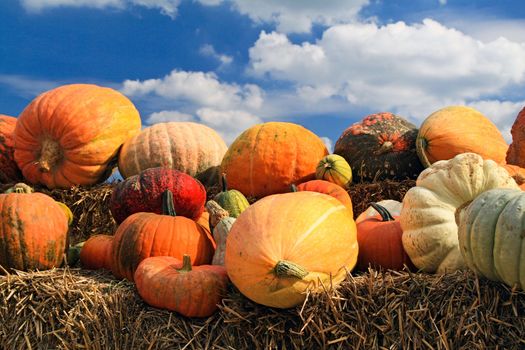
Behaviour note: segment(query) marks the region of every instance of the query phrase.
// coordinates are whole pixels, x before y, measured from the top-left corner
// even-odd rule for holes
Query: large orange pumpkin
[[[17,120],[16,118],[0,114],[0,183],[9,183],[21,180],[21,174],[14,159],[14,132]]]
[[[68,224],[68,219],[62,207],[51,197],[42,193],[10,193],[8,194],[0,194],[0,265],[6,268],[12,268],[20,270],[32,270],[36,269],[43,270],[60,266],[62,262],[67,240]]]
[[[296,187],[298,191],[309,191],[323,193],[331,196],[337,199],[344,205],[349,209],[353,216],[353,210],[352,201],[349,194],[345,189],[338,185],[324,180],[311,180],[300,184]]]
[[[491,159],[499,163],[504,163],[508,147],[500,131],[488,118],[475,109],[464,106],[449,106],[433,113],[425,119],[419,130],[416,141],[416,149],[422,163],[426,168],[438,160],[446,160],[454,158],[458,154],[471,152],[479,154],[484,159]]]
[[[82,267],[88,269],[103,269],[111,270],[111,256],[113,239],[113,235],[101,234],[97,234],[90,237],[83,245],[80,251],[80,256],[79,256]]]
[[[111,263],[112,272],[118,278],[126,278],[133,282],[133,275],[139,263],[146,258],[153,256],[170,256],[180,259],[186,254],[192,256],[194,265],[210,264],[214,253],[215,245],[209,229],[190,219],[181,216],[177,216],[173,209],[173,198],[171,193],[168,189],[163,195],[163,214],[141,212],[133,214],[124,220],[117,229],[113,241]]]
[[[104,180],[109,176],[114,165],[119,148],[128,138],[140,132],[141,122],[139,114],[130,100],[116,90],[89,84],[73,84],[59,87],[41,94],[30,103],[19,116],[15,131],[15,159],[25,178],[32,183],[41,183],[50,188],[66,188],[76,185],[87,185],[97,183]]]
[[[506,156],[506,162],[510,164],[516,165],[520,167],[525,167],[525,106],[518,114],[511,128],[512,142],[509,147]]]
[[[225,143],[218,133],[206,125],[190,122],[168,122],[156,124],[144,129],[141,133],[130,139],[124,144],[119,156],[119,170],[124,178],[135,175],[148,168],[159,167],[171,168],[185,173],[195,177],[202,182],[206,187],[218,183],[219,179],[219,167],[227,147]]]
[[[315,179],[316,166],[319,162],[328,152],[322,140],[316,135],[307,129],[297,124],[284,122],[270,122],[256,125],[246,130],[231,144],[222,161],[221,168],[227,176],[230,188],[239,190],[245,195],[260,198],[271,194],[287,192],[292,184]]]
[[[349,210],[336,199],[328,195],[314,192],[304,191],[267,196],[248,207],[236,220],[229,233],[226,245],[225,264],[230,279],[243,295],[258,303],[272,307],[285,308],[292,307],[304,301],[306,290],[318,291],[331,286],[336,286],[343,280],[356,264],[358,249],[356,234],[356,226]]]

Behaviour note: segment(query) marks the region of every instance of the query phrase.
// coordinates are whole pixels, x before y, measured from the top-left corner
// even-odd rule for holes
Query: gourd
[[[250,204],[246,198],[241,192],[234,189],[228,189],[225,173],[222,176],[222,191],[217,194],[214,198],[214,201],[223,208],[228,211],[230,217],[235,218],[239,216]]]
[[[214,255],[212,259],[212,265],[224,265],[224,260],[227,238],[228,235],[232,227],[236,220],[236,218],[229,216],[228,212],[223,209],[217,202],[211,200],[206,203],[206,208],[210,215],[210,222],[213,222],[213,237],[216,244],[216,247]]]
[[[352,181],[352,170],[350,166],[346,160],[342,156],[335,154],[329,154],[320,160],[316,168],[316,179],[321,180],[325,180],[331,182],[340,186],[344,188],[349,188]]]

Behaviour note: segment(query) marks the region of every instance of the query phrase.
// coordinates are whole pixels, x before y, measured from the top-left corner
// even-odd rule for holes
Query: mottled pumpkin
[[[75,185],[89,185],[104,181],[110,174],[114,167],[119,149],[126,140],[140,132],[141,122],[139,114],[132,102],[126,97],[114,89],[88,84],[73,84],[59,87],[41,94],[30,103],[19,116],[15,130],[15,159],[25,178],[33,184],[43,184],[50,188],[68,188]]]
[[[330,154],[321,159],[317,166],[316,171],[316,179],[321,180],[325,180],[331,182],[340,186],[344,188],[348,188],[352,181],[352,170],[350,166],[346,160],[339,155],[335,154]]]
[[[297,124],[284,122],[269,122],[256,125],[246,130],[233,141],[223,159],[221,166],[222,172],[226,174],[230,188],[237,189],[246,196],[261,198],[271,194],[287,192],[292,184],[315,179],[315,171],[318,163],[328,152],[324,143],[319,137],[307,129]]]
[[[135,270],[140,262],[146,258],[153,256],[170,256],[181,259],[184,254],[194,256],[194,265],[210,264],[214,253],[215,245],[209,229],[190,219],[175,214],[172,193],[168,190],[163,193],[163,214],[139,212],[131,215],[120,224],[114,236],[112,252],[111,266],[113,274],[118,278],[126,278],[132,281]]]
[[[352,214],[353,218],[353,208],[351,199],[348,193],[345,189],[340,186],[330,182],[322,180],[313,180],[300,184],[296,187],[298,191],[309,191],[327,194],[339,200],[342,204],[346,206]],[[294,191],[294,187],[292,187],[292,191]]]
[[[135,272],[134,279],[139,295],[148,305],[158,308],[174,311],[186,317],[209,317],[218,309],[218,305],[226,294],[228,279],[225,268],[221,266],[208,265],[192,266],[190,255],[184,255],[182,260],[167,256],[150,257],[142,261]]]
[[[326,194],[305,191],[271,195],[255,202],[238,217],[232,227],[226,243],[225,266],[231,281],[243,295],[260,304],[272,307],[285,308],[296,306],[305,300],[307,290],[318,292],[329,286],[337,286],[355,266],[358,252],[355,223],[348,209],[336,199]]]
[[[80,252],[80,263],[83,268],[96,270],[97,269],[104,269],[111,270],[111,256],[113,240],[113,236],[105,234],[97,234],[90,237],[82,246]]]
[[[520,167],[525,167],[525,106],[518,114],[513,124],[511,129],[512,141],[507,151],[506,158],[506,162],[510,164],[516,165]]]
[[[66,246],[68,227],[68,219],[63,210],[52,197],[41,193],[10,193],[8,194],[0,194],[0,265],[7,269],[12,268],[20,270],[44,270],[61,266]]]
[[[191,122],[167,122],[165,123],[158,123],[144,129],[141,133],[130,139],[124,144],[120,153],[118,166],[121,174],[125,178],[135,175],[148,168],[159,167],[165,167],[175,169],[195,177],[206,186],[210,186],[219,183],[219,166],[227,148],[226,144],[217,132],[205,125]]]
[[[235,218],[239,216],[250,204],[244,195],[240,191],[232,189],[228,189],[227,181],[225,176],[223,173],[222,180],[222,191],[215,195],[214,200],[219,205],[223,208],[228,211],[230,217]]]
[[[140,174],[129,177],[115,186],[113,190],[110,202],[110,209],[114,219],[119,224],[130,215],[137,212],[150,212],[160,214],[162,213],[162,193],[166,190],[170,190],[174,197],[174,208],[178,216],[184,216],[194,220],[199,218],[203,211],[206,198],[206,192],[204,186],[197,180],[189,175],[173,169],[156,167],[144,170]]]
[[[0,114],[0,183],[9,183],[21,180],[22,176],[20,171],[14,159],[14,132],[17,120],[16,118],[9,116]]]
[[[388,179],[399,179],[416,178],[423,169],[415,149],[415,142],[418,131],[414,125],[403,118],[391,113],[385,112],[368,115],[360,122],[355,123],[344,131],[335,144],[334,153],[343,157],[350,165],[354,178],[358,180],[369,181]]]
[[[427,167],[439,160],[448,160],[459,154],[471,152],[478,154],[484,159],[490,159],[498,163],[504,163],[508,146],[501,133],[493,122],[474,108],[463,106],[448,106],[433,113],[424,120],[418,132],[416,143],[417,153],[423,165]]]

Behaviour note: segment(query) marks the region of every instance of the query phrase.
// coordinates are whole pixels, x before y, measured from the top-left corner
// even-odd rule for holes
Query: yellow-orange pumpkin
[[[80,261],[83,268],[90,269],[103,269],[111,270],[111,255],[113,239],[113,235],[101,234],[97,234],[90,237],[82,246],[80,253]]]
[[[9,116],[0,114],[0,183],[9,183],[21,180],[21,174],[14,159],[14,132],[17,120],[16,118]]]
[[[119,148],[128,138],[140,132],[141,122],[139,114],[130,100],[116,90],[89,84],[73,84],[59,87],[41,94],[30,103],[19,116],[15,130],[15,147],[14,157],[25,178],[33,184],[40,183],[50,188],[66,188],[76,185],[87,185],[97,183],[104,180],[109,176],[114,165]]]
[[[297,124],[284,122],[268,122],[251,127],[238,136],[228,149],[222,161],[221,168],[227,177],[230,188],[238,190],[245,195],[260,198],[272,194],[288,192],[291,184],[304,182],[315,179],[316,166],[319,162],[328,152],[322,140],[316,135],[307,129]]]
[[[344,205],[349,209],[353,216],[353,207],[351,198],[347,191],[342,187],[334,183],[328,181],[322,180],[311,180],[296,186],[297,191],[309,191],[323,193],[331,196],[337,199]],[[291,188],[294,190],[294,187]]]

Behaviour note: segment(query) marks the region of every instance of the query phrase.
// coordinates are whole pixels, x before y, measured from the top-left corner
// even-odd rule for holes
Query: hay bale
[[[494,348],[519,349],[525,347],[525,293],[514,291],[501,284],[477,278],[473,273],[465,271],[441,276],[402,272],[379,272],[371,270],[361,275],[351,276],[336,290],[328,288],[321,294],[309,295],[303,305],[287,310],[273,309],[253,303],[231,287],[216,314],[206,319],[188,319],[171,312],[150,308],[142,302],[131,283],[113,279],[109,273],[66,268],[40,272],[18,273],[0,277],[0,319],[10,321],[0,323],[0,348],[83,348],[216,349],[287,349],[410,348],[454,349],[459,348]]]

